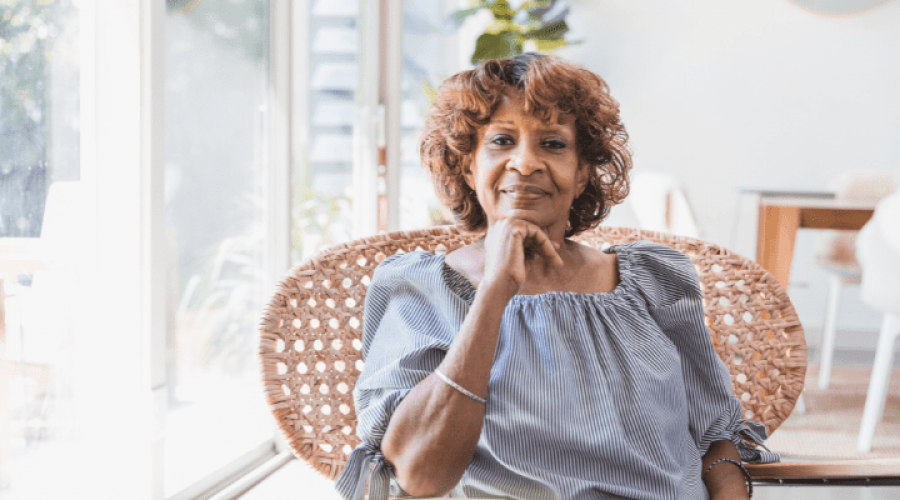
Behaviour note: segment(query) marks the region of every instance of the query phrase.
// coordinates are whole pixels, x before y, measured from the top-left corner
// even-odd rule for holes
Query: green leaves
[[[479,7],[456,11],[447,18],[446,22],[448,29],[455,30],[462,26],[467,18],[479,12],[483,8],[479,6]]]
[[[565,21],[563,20],[556,23],[540,26],[539,28],[530,30],[524,33],[525,38],[536,40],[556,40],[563,39],[565,34],[569,29]]]
[[[495,19],[502,20],[507,20],[511,21],[515,17],[516,11],[511,8],[507,0],[497,0],[489,7]]]
[[[567,45],[581,43],[578,41],[570,42],[564,39],[557,39],[555,40],[535,40],[535,46],[538,52],[543,53],[548,53],[553,51],[559,48]]]
[[[512,57],[522,53],[523,45],[520,41],[520,35],[512,31],[507,31],[499,34],[493,34],[487,33],[483,34],[477,39],[475,51],[472,56],[471,63],[476,64],[487,59],[505,58]]]
[[[459,28],[465,21],[469,17],[477,13],[486,8],[493,10],[493,8],[497,0],[491,0],[487,1],[481,1],[471,8],[457,11],[451,14],[446,21],[448,27],[454,30]],[[509,7],[507,3],[507,8]]]
[[[542,53],[548,53],[561,47],[578,42],[566,41],[565,36],[569,29],[565,21],[569,8],[565,0],[534,0],[519,2],[517,8],[512,8],[508,0],[488,0],[475,3],[473,7],[453,13],[446,21],[447,27],[452,30],[458,29],[469,17],[487,8],[495,20],[487,26],[483,34],[478,37],[471,62],[475,64],[489,59],[513,57],[523,53],[526,42],[532,41],[536,50]]]

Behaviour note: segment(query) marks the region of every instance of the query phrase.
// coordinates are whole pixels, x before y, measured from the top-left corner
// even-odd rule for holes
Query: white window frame
[[[384,113],[379,101],[379,81],[380,69],[379,58],[380,20],[381,0],[358,0],[359,4],[358,33],[357,82],[354,100],[356,109],[353,130],[353,141],[352,238],[359,238],[376,234],[378,227],[378,179],[379,147],[383,146],[384,128]]]
[[[76,361],[73,377],[79,433],[79,448],[88,456],[75,466],[82,481],[76,489],[90,499],[163,499],[163,457],[167,392],[165,376],[165,313],[166,309],[164,164],[165,4],[163,0],[112,1],[84,0],[80,2],[81,60],[81,177],[87,196],[86,260],[78,275],[82,293],[73,298],[75,312],[73,356]],[[271,0],[270,85],[267,160],[271,165],[267,179],[265,289],[271,291],[290,266],[290,161],[291,155],[290,44],[291,0]],[[234,476],[254,469],[266,475],[289,459],[272,425],[272,441],[260,446],[172,498],[236,498],[254,483]]]
[[[73,325],[74,387],[81,450],[91,455],[75,466],[81,469],[79,490],[92,498],[160,498],[165,397],[158,397],[164,386],[164,332],[165,283],[163,243],[162,111],[161,98],[164,1],[111,2],[87,0],[80,3],[81,63],[81,179],[86,193],[87,221],[85,261],[79,272],[84,293],[72,299],[78,301]]]
[[[402,170],[401,157],[402,126],[401,121],[401,107],[403,98],[402,83],[403,43],[403,0],[382,0],[382,25],[386,27],[383,38],[382,65],[384,87],[381,90],[382,101],[385,107],[384,129],[386,154],[387,231],[396,231],[400,229],[400,182]]]

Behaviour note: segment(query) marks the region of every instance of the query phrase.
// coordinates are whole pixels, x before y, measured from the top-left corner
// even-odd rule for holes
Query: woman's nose
[[[517,171],[523,176],[527,176],[539,170],[543,170],[543,164],[540,158],[533,149],[525,145],[523,145],[515,150],[513,156],[508,163],[508,167]]]

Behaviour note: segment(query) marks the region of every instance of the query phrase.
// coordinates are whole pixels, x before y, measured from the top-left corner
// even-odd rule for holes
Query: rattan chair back
[[[334,246],[291,270],[280,282],[261,319],[259,352],[265,393],[279,428],[295,454],[326,476],[336,479],[352,449],[358,444],[352,389],[363,367],[360,338],[366,290],[376,266],[388,256],[401,252],[423,250],[434,253],[450,252],[477,239],[479,235],[465,232],[455,225],[422,230],[378,235]],[[714,244],[691,238],[641,230],[602,226],[579,235],[577,239],[596,248],[646,239],[672,247],[689,256],[697,267],[703,290],[707,324],[716,351],[730,369],[734,393],[743,403],[744,417],[763,423],[771,433],[788,417],[802,390],[806,369],[806,345],[799,319],[784,290],[770,274],[754,262]]]

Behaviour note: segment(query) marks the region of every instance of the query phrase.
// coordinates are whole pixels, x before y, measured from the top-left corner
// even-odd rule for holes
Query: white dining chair
[[[636,226],[640,229],[696,238],[700,237],[700,232],[694,214],[687,197],[676,177],[668,173],[656,171],[633,172],[630,184],[630,193],[622,204],[630,208],[636,221]]]
[[[55,182],[49,186],[36,257],[43,261],[46,268],[34,271],[31,287],[20,287],[19,299],[22,336],[20,349],[23,361],[45,365],[53,365],[70,334],[71,308],[71,297],[78,292],[78,285],[73,272],[84,258],[81,241],[85,238],[84,188],[79,181]]]
[[[857,444],[858,451],[868,452],[872,444],[875,428],[883,413],[891,377],[896,339],[900,334],[900,193],[896,193],[883,199],[877,206],[872,218],[861,231],[856,242],[856,254],[862,269],[861,290],[861,301],[884,314]]]
[[[816,245],[816,263],[829,273],[826,299],[825,318],[823,323],[819,361],[818,387],[824,391],[829,385],[835,347],[840,297],[845,285],[860,283],[861,270],[855,254],[856,231],[829,230],[820,232]],[[890,171],[857,171],[844,172],[829,183],[828,188],[835,193],[835,199],[846,202],[876,203],[900,188],[900,174]]]
[[[26,375],[26,381],[33,386],[33,392],[22,401],[31,435],[37,436],[62,430],[67,413],[72,411],[65,395],[71,388],[71,378],[68,372],[71,359],[72,323],[74,315],[73,298],[82,293],[83,285],[78,282],[75,271],[85,261],[86,219],[85,191],[81,182],[55,182],[49,187],[42,220],[41,234],[33,248],[35,255],[30,257],[42,262],[44,268],[35,270],[29,286],[20,285],[16,287],[15,302],[16,324],[15,335],[8,336],[19,363],[27,364],[34,375]]]

